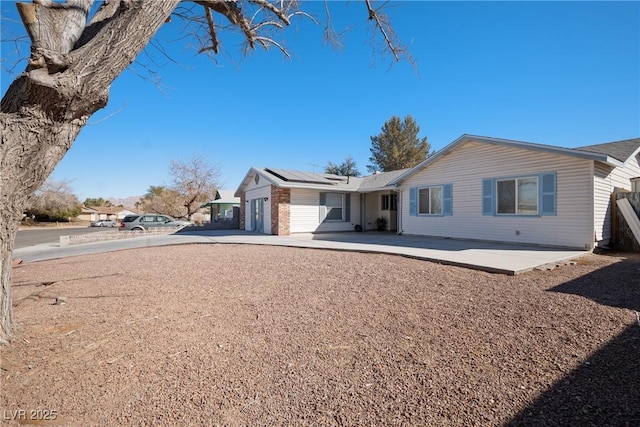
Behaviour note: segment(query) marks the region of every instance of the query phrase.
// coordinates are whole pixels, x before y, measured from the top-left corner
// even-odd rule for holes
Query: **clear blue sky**
[[[168,184],[168,162],[203,154],[209,162],[219,164],[223,188],[235,190],[251,166],[321,171],[329,160],[338,163],[351,154],[361,172],[366,173],[371,147],[370,136],[378,134],[383,123],[393,115],[413,115],[435,151],[466,133],[569,147],[615,141],[640,136],[640,2],[391,2],[388,10],[395,29],[417,61],[417,72],[408,64],[375,59],[370,48],[366,9],[360,2],[329,2],[337,30],[350,26],[339,52],[323,45],[322,27],[300,19],[286,38],[293,59],[284,60],[277,50],[258,50],[243,59],[233,41],[214,63],[187,46],[188,40],[180,39],[181,21],[176,19],[164,26],[156,38],[179,65],[168,60],[153,48],[154,65],[145,53],[139,58],[162,77],[161,88],[139,76],[145,69],[138,66],[124,72],[113,84],[108,107],[95,114],[54,172],[53,178],[69,180],[79,198],[141,196],[150,185]],[[321,17],[323,8],[321,1],[302,4]],[[2,2],[2,15],[14,14],[13,2]],[[3,95],[12,79],[3,69],[1,86]],[[11,57],[10,47],[3,45],[3,60]]]

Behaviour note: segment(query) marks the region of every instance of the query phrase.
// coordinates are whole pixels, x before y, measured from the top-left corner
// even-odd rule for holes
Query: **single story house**
[[[633,181],[640,176],[640,138],[576,148],[567,148],[473,135],[462,136],[411,169],[383,173],[365,177],[349,177],[267,168],[251,168],[234,194],[240,198],[240,228],[269,234],[286,235],[291,233],[365,230],[376,229],[376,218],[383,216],[387,219],[387,229],[403,234],[542,245],[586,249],[608,244],[611,231],[611,194],[617,189],[631,190]]]
[[[252,167],[248,172],[234,195],[240,198],[240,229],[278,235],[287,235],[294,233],[352,231],[357,228],[365,230],[376,229],[376,218],[385,217],[388,230],[396,230],[397,218],[397,199],[395,189],[387,186],[390,181],[408,170],[381,173],[366,177],[352,177],[269,168],[258,168]]]
[[[556,246],[586,249],[609,243],[611,228],[611,194],[617,189],[632,190],[632,178],[640,177],[640,138],[576,148],[567,148],[471,135],[464,135],[389,183],[399,191],[399,232],[406,234]]]
[[[204,208],[208,207],[211,208],[210,215],[210,221],[213,222],[217,220],[228,219],[233,218],[233,207],[239,207],[241,202],[239,197],[235,197],[233,190],[217,190],[214,200],[204,203],[200,208]]]
[[[117,207],[113,206],[108,207],[100,206],[102,207],[82,206],[82,210],[80,215],[78,215],[78,219],[86,221],[108,220],[121,221],[125,216],[137,213],[121,206]]]

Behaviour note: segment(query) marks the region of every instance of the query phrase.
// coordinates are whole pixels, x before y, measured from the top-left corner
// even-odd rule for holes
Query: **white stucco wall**
[[[594,243],[593,186],[592,161],[577,158],[484,143],[469,142],[443,156],[423,170],[415,174],[401,184],[400,208],[402,233],[409,234],[560,246],[580,248],[592,248]],[[556,216],[527,217],[517,216],[482,216],[482,180],[489,178],[505,178],[540,174],[556,172]],[[409,216],[409,189],[413,187],[448,184],[453,184],[453,215],[436,217]]]

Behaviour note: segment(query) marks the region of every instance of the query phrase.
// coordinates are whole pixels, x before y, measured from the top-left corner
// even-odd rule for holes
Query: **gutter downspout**
[[[366,213],[366,193],[360,193],[360,223],[363,232],[366,231],[365,223]]]
[[[402,225],[402,192],[396,185],[396,188],[392,191],[395,191],[397,195],[397,228],[396,232],[398,236],[403,234]]]

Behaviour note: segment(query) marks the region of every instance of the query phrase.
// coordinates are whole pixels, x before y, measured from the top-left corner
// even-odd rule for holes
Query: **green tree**
[[[342,176],[348,176],[357,177],[362,175],[357,168],[356,163],[350,155],[344,158],[346,159],[340,164],[336,164],[331,161],[328,162],[325,168],[325,173],[337,175]]]
[[[371,172],[379,171],[384,172],[392,171],[412,167],[423,161],[429,155],[430,145],[425,137],[419,138],[420,129],[415,120],[411,115],[407,115],[403,120],[396,116],[392,116],[383,126],[380,134],[370,137],[372,145],[370,149],[372,155],[369,159],[371,164],[366,167]]]
[[[173,17],[184,22],[185,36],[192,36],[200,53],[211,54],[220,52],[220,34],[234,32],[244,37],[246,49],[275,47],[288,57],[280,31],[290,26],[292,19],[311,16],[298,8],[302,3],[294,0],[158,0],[114,0],[102,2],[99,7],[94,7],[94,0],[38,1],[16,3],[25,31],[30,41],[29,57],[24,72],[20,73],[2,97],[0,116],[0,344],[5,343],[12,337],[15,327],[13,316],[11,287],[13,246],[19,223],[30,197],[46,180],[94,113],[107,105],[111,84],[150,42],[160,27],[171,22]],[[383,10],[384,4],[378,7],[370,0],[361,3],[366,9],[365,15],[381,42],[396,59],[405,58],[412,61],[405,49],[399,44]],[[334,34],[327,3],[326,34]]]
[[[110,207],[114,205],[108,200],[106,200],[101,197],[99,198],[86,198],[84,202],[84,206],[103,207]]]

